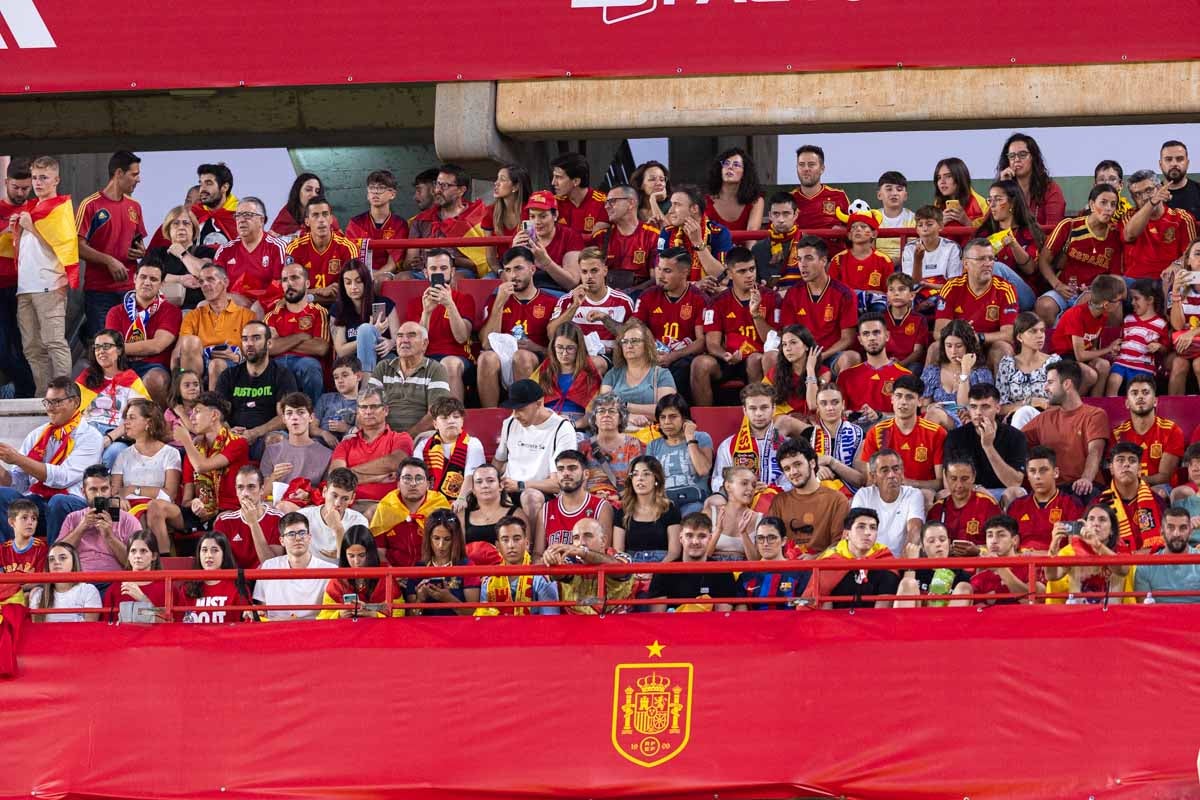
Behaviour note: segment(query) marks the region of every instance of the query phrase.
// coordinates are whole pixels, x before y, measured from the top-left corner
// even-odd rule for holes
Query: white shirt
[[[82,420],[70,436],[74,439],[73,449],[61,465],[46,463],[47,478],[43,483],[46,487],[66,489],[69,494],[82,496],[81,486],[84,469],[99,462],[103,446],[103,436],[94,428]],[[34,480],[17,466],[8,466],[13,489],[21,493],[26,493]],[[36,428],[25,437],[18,450],[27,456],[50,422]],[[63,444],[54,438],[48,442],[43,461],[48,462]]]
[[[315,554],[321,551],[336,551],[336,536],[332,529],[325,524],[321,514],[323,506],[308,506],[298,511],[308,520],[311,537],[310,547]],[[348,507],[342,518],[343,531],[356,525],[369,526],[368,520],[360,512]]]
[[[907,524],[910,519],[925,520],[924,498],[920,490],[910,486],[901,486],[899,497],[892,503],[883,502],[876,486],[866,486],[856,492],[850,503],[851,508],[861,507],[875,510],[879,516],[878,541],[888,547],[896,557],[900,557],[907,537]]]
[[[18,294],[42,293],[66,285],[65,272],[56,255],[47,245],[31,231],[22,229],[19,242],[18,275]]]
[[[922,264],[922,280],[937,279],[940,283],[963,274],[959,245],[950,240],[941,237],[938,249],[925,252]],[[901,258],[901,270],[909,276],[913,275],[914,267],[916,240],[910,240],[904,248]]]
[[[272,580],[260,579],[254,588],[254,599],[270,605],[320,605],[323,600],[325,588],[328,582],[328,577],[317,577],[310,579]],[[266,612],[267,619],[274,621],[296,619],[311,619],[317,616],[319,610],[276,610]],[[287,554],[263,561],[259,568],[263,570],[291,569]],[[311,559],[307,568],[317,570],[336,569],[337,565],[314,554],[310,552]]]
[[[63,593],[55,589],[54,608],[95,608],[98,613],[102,606],[102,601],[99,593],[94,585],[87,583],[78,583]],[[84,618],[82,613],[68,613],[42,615],[40,621],[47,622],[83,622]],[[42,599],[46,585],[39,585],[32,589],[30,595],[30,608],[42,608]]]
[[[573,425],[561,416],[551,412],[547,420],[538,425],[526,428],[511,416],[503,423],[500,441],[496,453],[496,460],[507,462],[505,476],[518,481],[546,480],[555,470],[554,460],[561,451],[577,448],[577,438]]]

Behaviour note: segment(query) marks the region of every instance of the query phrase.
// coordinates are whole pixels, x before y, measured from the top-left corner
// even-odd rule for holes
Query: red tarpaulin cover
[[[1187,60],[1200,57],[1200,37],[1190,34],[1189,4],[1154,0],[1127,7],[1097,0],[980,2],[938,6],[894,0],[682,0],[465,0],[451,5],[387,0],[361,0],[343,8],[321,0],[277,2],[213,0],[201,4],[131,0],[115,5],[64,0],[6,0],[0,3],[0,93],[105,91],[252,86],[309,85],[570,77],[763,73],[826,70]],[[781,102],[805,103],[805,98],[781,98]]]
[[[421,619],[221,625],[26,625],[18,649],[18,678],[0,682],[0,796],[7,798],[704,798],[778,798],[825,794],[884,799],[1196,798],[1200,607],[1158,606],[888,610],[538,618]]]

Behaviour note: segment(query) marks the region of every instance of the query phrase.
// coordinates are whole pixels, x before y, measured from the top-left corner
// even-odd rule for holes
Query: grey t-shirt
[[[286,440],[266,447],[260,464],[265,480],[269,481],[275,464],[292,463],[292,472],[280,480],[284,483],[288,483],[298,477],[307,478],[315,486],[320,483],[331,459],[332,451],[323,444],[315,441],[304,447],[293,445]]]
[[[646,454],[655,457],[662,465],[666,478],[666,490],[668,497],[678,504],[682,502],[699,502],[709,495],[707,476],[696,473],[690,458],[686,441],[676,445],[669,445],[664,437],[652,440],[647,446]],[[698,430],[695,438],[701,447],[712,447],[713,443],[709,434]]]

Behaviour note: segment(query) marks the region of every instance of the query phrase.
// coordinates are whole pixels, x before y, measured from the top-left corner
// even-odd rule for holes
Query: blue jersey
[[[793,598],[803,593],[810,578],[810,572],[784,572],[780,573],[762,572],[744,572],[738,581],[743,593],[747,598]],[[785,603],[748,603],[749,610],[768,610],[789,608]]]

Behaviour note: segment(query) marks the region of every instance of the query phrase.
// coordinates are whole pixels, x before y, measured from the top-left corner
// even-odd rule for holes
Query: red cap
[[[525,206],[525,210],[542,210],[546,211],[557,210],[558,206],[557,200],[552,191],[546,190],[540,190],[532,193]]]
[[[874,231],[878,231],[879,227],[879,222],[873,215],[867,214],[856,213],[849,216],[847,223],[848,227],[856,223],[862,223],[867,225]]]

